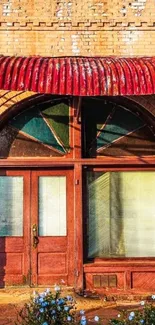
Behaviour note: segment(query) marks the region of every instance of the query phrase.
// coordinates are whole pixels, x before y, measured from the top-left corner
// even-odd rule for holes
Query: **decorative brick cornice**
[[[0,21],[0,30],[33,30],[58,30],[56,31],[68,30],[72,31],[77,30],[84,30],[82,31],[91,30],[112,30],[116,29],[117,30],[131,30],[135,29],[148,30],[152,29],[155,30],[155,21],[150,22],[140,21],[131,21],[127,22],[121,21],[94,21],[87,23],[89,22],[57,22],[53,21],[49,22],[43,21],[33,21],[35,22],[27,21],[10,21],[8,22],[4,21]]]

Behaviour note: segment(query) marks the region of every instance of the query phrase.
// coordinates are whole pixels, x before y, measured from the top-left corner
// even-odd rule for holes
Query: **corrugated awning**
[[[155,57],[133,57],[129,58],[115,57],[62,57],[56,58],[32,56],[30,57],[10,57],[0,56],[0,89],[9,90],[17,90],[32,91],[40,93],[64,95],[83,96],[106,96],[129,95],[142,95],[155,94]]]

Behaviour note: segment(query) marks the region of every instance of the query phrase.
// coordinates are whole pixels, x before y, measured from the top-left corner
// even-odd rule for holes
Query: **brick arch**
[[[141,110],[143,111],[143,110],[150,113],[153,116],[151,117],[155,117],[155,95],[146,95],[144,96],[128,96],[124,97],[126,98],[134,103],[135,103],[141,106]]]
[[[8,119],[14,116],[19,112],[24,110],[25,109],[35,105],[36,104],[48,101],[49,100],[54,97],[50,94],[44,94],[36,93],[29,91],[8,91],[0,90],[0,127],[1,127],[6,123]]]
[[[146,95],[144,96],[120,96],[106,97],[107,101],[109,99],[110,101],[126,108],[137,113],[141,116],[142,116],[145,121],[146,121],[148,125],[152,126],[154,129],[155,131],[155,95]]]
[[[25,103],[30,99],[38,97],[38,95],[32,92],[28,91],[27,92],[21,91],[10,91],[0,90],[0,123],[1,123],[7,119],[10,115],[10,113],[16,110],[19,106],[24,104]]]
[[[33,101],[32,105],[33,104],[37,101],[47,98],[51,95],[38,94],[30,91],[12,91],[0,90],[0,119],[2,120],[4,115],[5,116],[9,115],[10,110],[11,111],[15,111],[17,106],[19,107],[21,104],[22,108],[26,103],[30,103],[29,100]],[[152,117],[155,117],[155,95],[146,95],[144,96],[124,96],[110,97],[110,100],[123,103],[129,105],[129,103],[137,104],[140,108],[141,106],[141,111],[149,112]]]

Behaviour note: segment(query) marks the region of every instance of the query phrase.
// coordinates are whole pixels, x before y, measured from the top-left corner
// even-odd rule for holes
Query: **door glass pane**
[[[87,187],[88,199],[87,203],[88,217],[88,227],[87,231],[88,235],[88,257],[155,257],[155,203],[154,194],[155,172],[100,172],[88,172],[87,177]]]
[[[22,236],[23,234],[23,177],[5,176],[0,176],[0,236]]]
[[[39,236],[66,236],[66,176],[46,176],[44,177],[39,177]]]

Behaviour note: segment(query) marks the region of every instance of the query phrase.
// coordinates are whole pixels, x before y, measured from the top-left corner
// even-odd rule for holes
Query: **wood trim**
[[[155,166],[155,157],[149,156],[145,156],[147,157],[140,157],[142,158],[134,157],[111,158],[89,159],[84,159],[77,157],[73,159],[71,158],[48,158],[50,157],[42,158],[16,158],[0,159],[0,168],[13,167],[13,168],[20,167],[28,168],[31,167],[67,167],[74,166],[74,164],[84,165],[89,166],[101,166],[110,167],[115,166],[116,168],[119,166],[123,167],[128,166],[147,166],[147,168]]]
[[[79,292],[84,289],[83,288],[83,224],[82,203],[82,166],[78,164],[75,165],[74,173],[75,195],[74,194],[75,204],[75,253],[75,289]]]
[[[33,174],[31,171],[31,243],[30,241],[31,249],[31,285],[33,286],[37,286],[38,282],[38,276],[37,261],[38,247],[34,248],[33,245],[33,225],[37,225],[37,233],[38,231],[38,179],[36,175],[36,173],[34,170]],[[33,199],[33,203],[32,205],[32,201]],[[35,201],[34,199],[35,197]],[[37,201],[36,199],[37,197]]]
[[[73,133],[73,137],[74,141],[73,142],[74,154],[74,158],[80,158],[82,157],[81,138],[81,124],[79,123],[78,122],[77,116],[76,116],[79,109],[79,100],[78,100],[75,98],[74,102],[73,100],[74,116]]]
[[[75,265],[75,260],[74,258],[76,250],[75,249],[75,239],[74,241],[75,234],[74,227],[75,229],[74,220],[74,176],[74,172],[71,168],[70,170],[63,172],[63,175],[66,175],[67,187],[66,195],[67,203],[67,227],[68,247],[67,251],[68,267],[68,285],[73,285],[75,277],[74,271]]]
[[[30,244],[31,246],[30,239],[31,234],[30,229],[30,205],[31,201],[30,190],[31,183],[30,185],[30,176],[31,172],[29,171],[24,171],[24,175],[26,175],[24,183],[24,196],[25,200],[24,205],[24,212],[26,220],[25,219],[24,228],[24,242],[25,258],[24,269],[25,267],[24,273],[26,276],[26,284],[29,285],[30,285],[30,280],[31,273],[30,275],[31,270],[30,259]]]
[[[69,108],[69,140],[70,150],[67,154],[66,156],[69,158],[73,158],[74,146],[73,137],[74,121],[74,109],[71,105],[70,103]]]

